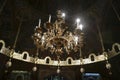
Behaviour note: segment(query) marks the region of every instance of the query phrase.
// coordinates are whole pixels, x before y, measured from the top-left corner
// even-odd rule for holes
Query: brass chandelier
[[[57,67],[57,73],[60,73],[61,69],[60,70],[61,66],[74,66],[79,65],[80,67],[80,71],[82,74],[85,70],[83,66],[84,65],[93,63],[101,61],[106,61],[106,68],[110,71],[110,75],[111,73],[110,68],[111,70],[111,65],[108,60],[110,58],[119,54],[120,54],[120,44],[116,43],[112,45],[112,47],[111,51],[106,52],[104,49],[104,47],[102,39],[102,35],[101,35],[99,27],[98,26],[99,35],[101,43],[102,51],[103,51],[101,55],[97,55],[93,53],[90,53],[88,57],[89,58],[83,58],[82,53],[81,47],[82,49],[84,45],[84,33],[82,32],[83,26],[79,18],[76,19],[76,25],[74,30],[72,31],[69,30],[69,26],[66,24],[65,19],[65,13],[61,13],[63,12],[60,10],[58,10],[57,13],[57,20],[53,23],[51,23],[51,16],[50,14],[49,19],[42,27],[41,23],[41,19],[39,19],[39,23],[38,26],[36,26],[34,34],[32,36],[33,41],[34,39],[34,44],[35,44],[37,48],[36,55],[35,57],[31,57],[27,51],[22,52],[22,54],[18,53],[20,52],[15,52],[16,43],[17,41],[20,30],[20,26],[19,26],[17,35],[16,36],[14,44],[12,49],[8,48],[5,47],[5,42],[2,40],[0,40],[0,45],[2,42],[2,48],[1,46],[0,53],[1,53],[5,55],[9,56],[9,60],[6,63],[6,67],[8,68],[12,66],[12,58],[20,60],[27,62],[33,63],[35,64],[33,68],[32,69],[33,71],[37,71],[37,64],[46,65],[58,66]],[[57,60],[53,59],[49,56],[46,56],[44,59],[39,57],[39,49],[42,51],[48,51],[52,54],[56,54],[57,56]],[[65,54],[78,53],[79,51],[79,55],[80,53],[79,59],[74,59],[68,55],[66,60],[60,60],[61,54]],[[118,52],[115,50],[115,46],[117,46],[119,51]]]
[[[57,13],[57,19],[52,25],[51,20],[51,14],[49,17],[49,21],[45,23],[43,27],[41,27],[41,20],[39,20],[39,24],[40,25],[36,26],[34,35],[32,37],[34,41],[34,42],[37,47],[38,48],[42,50],[49,50],[52,54],[54,53],[58,55],[63,54],[61,53],[66,53],[68,54],[72,52],[76,52],[80,50],[80,49],[83,45],[83,38],[84,40],[83,35],[84,35],[82,31],[82,29],[83,25],[81,23],[80,25],[80,21],[79,17],[76,21],[76,27],[74,31],[72,32],[67,29],[69,28],[65,22],[65,13],[61,13],[63,12],[60,10],[58,10]]]

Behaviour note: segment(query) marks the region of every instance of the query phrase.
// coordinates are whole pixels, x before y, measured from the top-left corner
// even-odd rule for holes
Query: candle
[[[81,29],[83,29],[83,25],[81,24],[80,23],[77,27],[77,29],[83,30]]]
[[[51,21],[51,15],[49,15],[49,24]]]
[[[44,36],[43,34],[41,41],[42,41],[42,45],[43,45],[45,37]]]
[[[78,18],[76,20],[77,26],[78,28],[80,21],[80,19]]]
[[[62,17],[65,18],[65,13],[62,13]]]
[[[38,27],[42,26],[41,25],[41,19],[39,19],[39,23]]]
[[[83,29],[83,25],[81,23],[79,26],[81,30]]]
[[[75,35],[74,39],[76,46],[78,43],[78,37],[76,36]]]

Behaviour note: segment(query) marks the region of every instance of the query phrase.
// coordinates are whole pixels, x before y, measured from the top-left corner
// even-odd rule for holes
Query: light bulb
[[[77,26],[77,30],[78,29],[82,30],[83,29],[83,25],[81,24]]]
[[[62,17],[65,18],[66,14],[64,13],[62,13]]]
[[[80,19],[78,17],[76,20],[76,23],[80,23]]]
[[[76,43],[77,45],[78,40],[78,36],[74,36],[74,40]]]

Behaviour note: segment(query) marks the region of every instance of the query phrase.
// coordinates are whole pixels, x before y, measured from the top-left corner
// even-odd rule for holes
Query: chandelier
[[[52,54],[54,53],[58,55],[62,54],[63,53],[71,54],[69,53],[74,52],[76,52],[80,50],[80,49],[83,45],[83,35],[84,35],[82,31],[82,29],[83,25],[81,23],[80,25],[80,21],[79,17],[76,21],[76,27],[74,31],[73,32],[68,29],[69,28],[67,24],[65,22],[65,13],[61,13],[63,12],[60,10],[58,10],[57,13],[57,19],[52,25],[51,20],[51,14],[49,17],[49,21],[45,23],[43,27],[41,25],[41,20],[39,20],[39,24],[40,25],[36,26],[34,35],[32,37],[34,41],[34,42],[37,47],[38,48],[42,50],[49,50]]]
[[[19,52],[15,52],[15,48],[19,33],[20,29],[19,27],[18,29],[18,33],[17,33],[15,41],[12,49],[8,48],[5,47],[5,42],[2,40],[0,40],[0,45],[2,42],[2,46],[0,49],[0,53],[5,54],[3,55],[9,56],[9,60],[6,62],[6,66],[7,68],[12,66],[12,58],[20,60],[27,62],[31,62],[31,63],[35,64],[34,68],[33,66],[33,71],[35,71],[37,70],[37,66],[36,65],[38,64],[44,65],[48,65],[57,66],[57,73],[60,73],[60,67],[63,66],[74,66],[79,65],[80,67],[80,72],[82,73],[85,71],[83,67],[83,65],[89,64],[101,61],[106,61],[106,67],[109,71],[111,67],[111,65],[108,60],[110,58],[119,54],[120,54],[120,44],[118,43],[113,44],[112,48],[113,49],[106,52],[105,50],[104,52],[104,47],[102,39],[102,36],[100,35],[100,31],[98,28],[102,48],[103,50],[102,54],[101,54],[97,56],[96,57],[95,53],[90,53],[88,57],[89,58],[83,58],[82,53],[81,47],[82,49],[84,45],[84,35],[83,30],[82,32],[83,26],[79,18],[76,19],[76,25],[74,30],[72,31],[68,29],[70,28],[67,23],[66,25],[65,18],[65,13],[61,13],[63,12],[60,10],[58,10],[57,13],[57,21],[56,19],[54,23],[51,23],[51,16],[50,14],[49,19],[42,27],[41,23],[41,19],[39,19],[39,23],[38,26],[36,26],[34,33],[32,36],[33,41],[34,39],[34,44],[36,45],[37,49],[36,55],[35,57],[31,57],[28,52],[24,51],[21,55]],[[39,52],[39,48],[42,51],[48,51],[52,54],[56,54],[57,56],[57,60],[53,60],[50,56],[47,56],[43,59],[39,57],[38,56]],[[76,60],[71,57],[68,56],[66,60],[60,60],[60,56],[63,54],[65,54],[78,53],[78,51],[80,55],[78,60],[77,58]],[[119,51],[116,51],[115,46],[116,48],[116,45]],[[109,54],[109,55],[107,54],[108,52]]]

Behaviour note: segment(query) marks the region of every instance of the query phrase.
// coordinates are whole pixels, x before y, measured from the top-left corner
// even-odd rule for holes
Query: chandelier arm
[[[21,18],[18,28],[17,34],[15,40],[14,44],[13,45],[13,49],[15,49],[18,38],[18,36],[19,36],[22,23],[22,18]]]
[[[7,0],[5,0],[2,5],[0,9],[0,15],[2,13],[3,9],[5,6],[7,2]]]
[[[103,40],[102,34],[100,30],[100,28],[97,22],[97,28],[99,36],[102,49],[103,53],[105,50]]]
[[[19,35],[22,22],[22,20],[21,18],[20,23],[18,29],[17,35],[16,36],[15,41],[11,50],[10,51],[9,56],[10,54],[10,61],[12,57],[13,59],[13,54],[15,51],[15,49],[18,38]]]
[[[113,4],[111,2],[111,5],[119,21],[120,21],[120,14],[119,16],[118,12]]]

